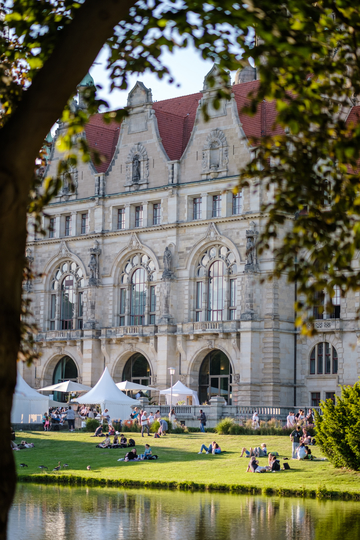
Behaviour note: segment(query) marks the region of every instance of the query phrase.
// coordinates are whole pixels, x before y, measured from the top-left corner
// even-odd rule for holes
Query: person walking
[[[297,426],[295,430],[290,434],[290,438],[292,442],[292,457],[293,459],[297,459],[297,450],[300,444],[300,440],[302,436],[302,432],[300,426]]]
[[[201,411],[200,409],[200,418],[199,416],[200,424],[200,430],[203,434],[205,432],[206,420],[206,416],[202,409]]]
[[[75,413],[71,407],[70,405],[69,407],[66,415],[66,419],[68,423],[69,431],[72,432],[74,431],[75,417]]]
[[[147,412],[145,411],[143,411],[143,413],[141,417],[141,436],[144,437],[144,432],[145,428],[147,431],[147,435],[150,436],[149,431],[150,426],[149,425],[148,421]]]

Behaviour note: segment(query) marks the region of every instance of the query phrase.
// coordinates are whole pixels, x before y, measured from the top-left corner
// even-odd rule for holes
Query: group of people
[[[307,415],[305,415],[305,411],[303,409],[299,409],[299,410],[296,414],[292,411],[290,411],[287,417],[287,421],[286,426],[287,428],[292,429],[297,425],[303,425],[309,428],[314,427],[314,414],[311,408],[310,408]]]
[[[50,408],[49,413],[45,412],[42,417],[43,431],[50,431],[52,425],[63,425],[67,421],[69,429],[72,433],[75,429],[75,412],[71,406],[66,407]]]
[[[261,466],[256,456],[252,456],[245,472],[261,473],[270,472],[275,472],[280,471],[281,467],[280,466],[280,462],[277,457],[276,453],[268,453],[268,464],[264,466]]]
[[[128,441],[124,434],[120,434],[120,439],[118,434],[114,433],[114,436],[113,441],[112,443],[110,437],[111,433],[107,433],[103,442],[98,444],[96,447],[99,448],[125,448],[130,446],[134,446],[135,442],[134,444],[133,438]]]
[[[158,459],[158,455],[152,454],[152,450],[149,444],[145,444],[145,448],[143,454],[138,455],[135,447],[126,454],[124,458],[121,458],[117,460],[120,461],[126,461],[124,462],[134,461],[153,460]]]
[[[315,445],[315,440],[309,434],[305,428],[301,429],[298,424],[295,429],[291,432],[290,437],[291,442],[292,440],[292,458],[300,460],[307,459],[313,459],[312,452],[308,445]]]

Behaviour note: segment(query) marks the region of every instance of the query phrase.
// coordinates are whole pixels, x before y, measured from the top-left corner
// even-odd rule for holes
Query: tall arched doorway
[[[213,350],[205,357],[201,365],[199,375],[199,400],[201,404],[209,401],[211,397],[220,395],[225,398],[227,404],[231,405],[232,395],[231,385],[232,381],[232,369],[228,358],[221,350]]]
[[[71,380],[77,382],[78,380],[78,371],[75,362],[68,356],[64,356],[57,364],[54,371],[53,376],[53,385],[64,381]],[[59,401],[66,402],[66,394],[58,392],[54,392],[54,400]]]
[[[130,381],[139,384],[147,386],[151,384],[151,371],[150,366],[145,356],[139,353],[136,353],[128,359],[123,370],[122,381]]]

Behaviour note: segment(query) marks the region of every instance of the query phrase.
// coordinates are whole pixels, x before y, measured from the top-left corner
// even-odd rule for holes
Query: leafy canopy
[[[360,145],[360,126],[356,117],[350,125],[346,119],[359,94],[360,68],[358,41],[360,26],[360,8],[349,0],[286,0],[280,3],[268,0],[250,0],[243,4],[229,0],[200,2],[196,0],[141,0],[130,2],[106,43],[108,54],[107,65],[113,88],[127,89],[129,73],[143,73],[146,69],[172,81],[170,69],[162,64],[161,53],[165,49],[185,48],[191,41],[201,56],[216,61],[226,80],[226,70],[235,70],[251,58],[255,61],[260,77],[259,89],[249,102],[247,110],[252,115],[264,100],[276,100],[278,130],[252,143],[256,150],[254,158],[241,173],[239,187],[244,188],[252,180],[273,198],[262,206],[267,217],[260,235],[260,252],[275,247],[275,278],[286,272],[290,281],[298,281],[299,300],[296,306],[300,314],[298,324],[307,319],[307,308],[313,304],[316,292],[326,290],[330,299],[334,293],[334,286],[339,286],[343,294],[360,287],[360,274],[353,262],[360,247],[358,164]],[[14,0],[7,8],[0,39],[0,96],[3,124],[8,123],[27,92],[53,58],[54,52],[72,27],[94,0],[73,1],[67,0]],[[30,192],[29,211],[37,216],[61,186],[61,180],[76,163],[79,149],[84,159],[89,159],[89,149],[84,138],[78,137],[89,117],[102,105],[91,88],[87,90],[88,112],[70,107],[71,95],[61,119],[68,127],[58,144],[65,151],[57,179],[35,178]],[[125,110],[106,114],[106,120],[120,119],[127,114]],[[231,88],[217,90],[216,100],[230,97]],[[69,57],[69,69],[76,69]]]

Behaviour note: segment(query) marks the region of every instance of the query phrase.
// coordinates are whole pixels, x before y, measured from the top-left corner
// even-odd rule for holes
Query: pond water
[[[360,503],[302,499],[189,492],[122,489],[66,488],[56,486],[28,485],[20,484],[11,510],[8,528],[8,538],[24,538],[28,540],[77,540],[83,538],[87,540],[113,539],[138,540],[146,538],[153,540],[237,540],[241,539],[262,540],[353,540],[360,537]]]

